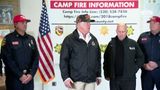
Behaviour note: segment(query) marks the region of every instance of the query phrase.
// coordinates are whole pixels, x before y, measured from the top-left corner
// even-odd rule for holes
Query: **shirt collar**
[[[86,36],[86,38],[84,38],[82,33],[78,30],[77,30],[79,35],[79,39],[81,39],[87,42],[88,43],[89,42],[91,38],[90,34],[89,32]]]

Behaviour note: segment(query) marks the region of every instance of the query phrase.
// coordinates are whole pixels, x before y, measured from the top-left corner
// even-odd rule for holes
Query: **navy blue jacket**
[[[150,32],[144,32],[146,33],[142,33],[139,38],[138,41],[139,44],[145,56],[145,63],[148,63],[150,61],[155,61],[158,65],[159,67],[160,65],[160,33],[159,33],[155,35],[154,35]]]
[[[5,37],[3,41],[3,43],[1,51],[3,61],[5,65],[5,69],[6,77],[8,76],[17,78],[18,80],[22,75],[24,70],[27,70],[27,73],[32,74],[30,75],[34,76],[37,70],[38,66],[38,58],[39,56],[36,43],[34,38],[31,36],[27,34],[26,34],[23,36],[22,36],[15,31],[11,33],[6,36]]]

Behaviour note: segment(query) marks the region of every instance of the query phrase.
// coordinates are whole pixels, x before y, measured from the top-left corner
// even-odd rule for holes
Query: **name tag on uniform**
[[[12,45],[19,45],[19,42],[18,41],[14,41],[13,40]]]
[[[146,37],[141,38],[142,41],[147,41],[149,39]]]
[[[141,43],[144,43],[148,41],[148,38],[146,37],[142,37],[141,39]]]
[[[135,50],[135,47],[129,47],[130,50]]]

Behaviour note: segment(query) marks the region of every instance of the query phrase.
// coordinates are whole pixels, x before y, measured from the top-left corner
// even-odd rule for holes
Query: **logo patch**
[[[148,40],[147,37],[144,37],[140,39],[143,41],[147,41]]]
[[[7,45],[6,44],[6,39],[5,37],[2,41],[1,46]]]
[[[95,42],[93,40],[91,44],[93,45],[91,46],[95,46]]]
[[[18,41],[14,41],[13,40],[12,45],[19,45],[19,42]]]
[[[130,50],[135,50],[135,47],[129,47]]]
[[[31,46],[30,42],[29,44],[28,44],[30,48]]]
[[[31,44],[34,45],[33,40],[31,40]]]

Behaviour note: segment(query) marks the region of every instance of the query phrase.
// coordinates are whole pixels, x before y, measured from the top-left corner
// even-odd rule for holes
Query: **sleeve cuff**
[[[68,78],[63,81],[66,82],[67,80],[71,80],[71,78]]]
[[[101,77],[97,77],[96,79],[103,79]]]

